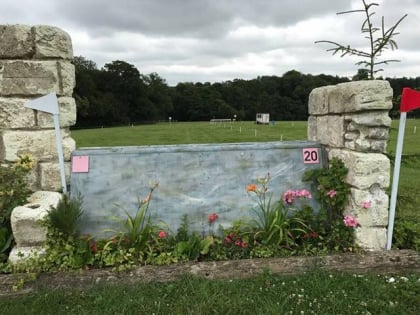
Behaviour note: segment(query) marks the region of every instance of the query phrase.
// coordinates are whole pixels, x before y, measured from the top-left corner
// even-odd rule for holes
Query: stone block
[[[18,247],[37,246],[41,245],[45,242],[47,233],[46,227],[42,226],[41,222],[47,214],[51,206],[56,206],[61,198],[60,194],[55,192],[39,191],[31,195],[29,199],[28,198],[29,203],[23,206],[19,206],[13,209],[11,216],[11,224],[14,238]]]
[[[350,213],[357,216],[359,223],[364,227],[385,227],[388,223],[388,216],[389,198],[385,191],[374,185],[368,190],[361,190],[353,188],[351,190],[351,195],[350,202],[345,209],[345,213]],[[364,202],[370,203],[370,206],[366,208],[362,207]]]
[[[329,132],[328,127],[328,116],[317,116],[316,135],[317,141],[324,145],[328,145],[329,140],[328,133]]]
[[[46,253],[46,249],[41,246],[36,246],[20,247],[17,246],[13,247],[9,255],[8,262],[13,265],[17,265],[23,263],[30,258],[35,257],[41,257],[45,255]]]
[[[55,191],[60,191],[62,188],[61,183],[60,166],[58,162],[43,162],[39,164],[40,189],[44,190]],[[70,162],[66,162],[65,165],[66,184],[69,185],[70,181]]]
[[[59,109],[60,113],[59,115],[60,127],[62,128],[71,126],[76,123],[76,105],[75,100],[71,97],[58,97]],[[44,112],[38,111],[37,114],[37,118],[38,126],[42,128],[54,128],[53,115]]]
[[[377,128],[369,128],[368,131],[367,137],[371,139],[384,140],[388,140],[389,136],[389,129],[387,128],[383,128],[379,127]]]
[[[373,152],[380,153],[385,152],[388,138],[389,136],[389,127],[375,127],[359,124],[351,120],[351,116],[347,115],[345,116],[350,119],[346,128],[346,133],[344,137],[346,141],[345,143],[345,147],[352,150],[363,152]]]
[[[308,109],[309,114],[312,115],[323,115],[328,113],[329,111],[329,104],[328,100],[330,92],[335,89],[335,86],[326,86],[324,87],[316,88],[312,90],[309,96]]]
[[[384,250],[386,246],[387,234],[387,229],[384,227],[365,227],[361,226],[361,227],[356,228],[355,235],[355,239],[356,243],[364,249],[371,251],[379,251]]]
[[[74,65],[69,62],[62,61],[57,63],[60,79],[60,84],[59,95],[72,97],[71,96],[73,95],[73,90],[75,86],[76,82],[75,77],[75,69]]]
[[[41,220],[45,218],[50,208],[57,206],[62,196],[58,192],[44,191],[37,191],[28,198],[29,203],[23,206],[13,209],[11,217],[11,222],[13,234],[16,242],[16,246],[12,250],[9,256],[9,262],[12,264],[19,264],[31,257],[41,256],[45,254],[45,249],[42,247],[47,237],[47,228],[41,225]]]
[[[0,61],[0,68],[3,68],[2,73],[2,79],[0,79],[0,94],[4,96],[34,96],[45,95],[53,91],[59,91],[59,81],[56,61],[26,61],[22,60],[10,61]]]
[[[38,25],[34,27],[35,43],[35,58],[39,59],[54,58],[68,59],[69,60],[73,58],[73,52],[71,39],[69,35],[65,32],[59,28],[51,26],[45,25]]]
[[[360,133],[356,131],[347,131],[344,136],[345,141],[346,140],[353,141],[357,139],[359,137]]]
[[[0,150],[0,160],[12,161],[16,161],[20,155],[28,153],[35,157],[38,161],[58,160],[57,147],[56,143],[55,130],[36,130],[28,131],[6,130],[2,132],[2,136],[3,150]],[[61,131],[63,151],[65,160],[70,160],[71,153],[75,148],[75,142],[69,135],[68,130],[62,129]]]
[[[315,116],[309,116],[307,126],[307,136],[309,141],[318,141],[317,132],[318,125],[317,122],[317,117]]]
[[[31,58],[34,53],[32,37],[31,31],[31,27],[26,25],[0,25],[0,59],[27,58]]]
[[[335,89],[332,89],[329,94],[329,113],[344,113],[364,111],[375,110],[388,110],[392,108],[392,101],[393,91],[388,81],[380,80],[369,80],[365,81],[357,81],[338,84]]]
[[[13,129],[14,128],[31,128],[35,126],[35,114],[34,110],[30,109],[24,107],[24,103],[28,100],[19,98],[6,98],[0,97],[0,124],[1,128]]]
[[[391,119],[388,114],[388,111],[374,111],[372,112],[354,113],[345,115],[345,119],[352,122],[353,124],[366,126],[371,127],[390,127],[391,125]]]
[[[344,145],[344,135],[345,131],[344,126],[344,119],[342,116],[336,115],[330,115],[328,116],[327,125],[328,130],[327,134],[328,140],[328,145],[332,147],[343,147]]]
[[[36,191],[40,189],[38,178],[38,164],[35,163],[34,168],[32,169],[26,174],[25,179],[28,184],[30,190],[32,191]]]
[[[344,146],[344,120],[342,116],[336,115],[330,115],[328,116],[317,116],[316,133],[316,138],[321,144],[326,145],[332,147],[337,147],[339,148]]]
[[[342,159],[349,171],[346,180],[350,185],[361,190],[368,189],[377,184],[380,188],[384,189],[388,188],[390,181],[390,161],[385,155],[378,153],[364,153],[343,149],[344,150],[336,149],[331,149],[329,152],[329,159],[336,157]]]

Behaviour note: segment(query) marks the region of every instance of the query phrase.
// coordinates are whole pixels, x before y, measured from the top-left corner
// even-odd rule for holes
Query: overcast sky
[[[359,31],[364,17],[363,13],[354,13],[336,16],[337,12],[362,8],[362,0],[63,0],[11,0],[2,2],[0,13],[0,24],[26,24],[31,25],[44,24],[56,26],[69,33],[72,39],[74,55],[84,57],[95,62],[100,69],[105,63],[120,59],[136,66],[142,74],[157,73],[171,85],[175,85],[179,82],[220,82],[237,78],[250,79],[264,75],[281,75],[292,69],[308,74],[327,74],[352,77],[358,70],[354,64],[359,58],[333,56],[325,50],[331,46],[324,44],[314,44],[318,40],[330,40],[360,48],[367,48],[369,43]],[[380,7],[375,7],[374,24],[380,26],[381,16],[385,16],[385,27],[390,27],[405,14],[409,14],[398,29],[400,33],[395,39],[400,49],[386,52],[382,57],[388,59],[398,59],[402,61],[384,67],[383,77],[420,77],[420,0],[376,0]]]

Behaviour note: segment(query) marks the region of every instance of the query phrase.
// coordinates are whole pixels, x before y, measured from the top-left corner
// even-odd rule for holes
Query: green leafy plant
[[[152,224],[151,218],[149,212],[149,205],[154,191],[158,185],[157,183],[150,186],[150,191],[145,200],[138,199],[138,205],[137,210],[134,216],[130,214],[127,210],[124,210],[127,218],[120,218],[116,217],[114,218],[120,225],[121,230],[118,231],[114,230],[107,230],[113,232],[117,232],[113,239],[117,239],[119,244],[126,248],[133,248],[139,252],[147,250],[147,244],[151,237],[155,232],[157,228],[156,226]]]
[[[77,229],[79,220],[83,213],[83,207],[82,209],[83,199],[80,194],[74,198],[70,198],[67,194],[63,194],[61,199],[56,206],[51,206],[47,216],[50,226],[54,228],[68,236],[73,236],[77,234]]]
[[[197,260],[201,257],[206,255],[210,253],[210,249],[215,243],[215,238],[212,234],[205,237],[200,235],[196,232],[190,232],[188,216],[184,214],[181,219],[181,223],[179,228],[175,237],[176,244],[174,246],[174,256],[178,260],[182,261],[193,260]],[[217,218],[213,214],[209,216],[209,224],[211,225]]]
[[[329,167],[324,169],[315,169],[306,172],[303,178],[304,181],[313,181],[317,187],[317,192],[316,197],[320,202],[321,208],[318,214],[312,216],[306,211],[306,221],[312,231],[316,233],[317,237],[309,237],[301,240],[304,245],[312,249],[315,245],[323,251],[352,251],[357,249],[354,243],[354,229],[358,224],[355,218],[351,216],[344,216],[344,209],[348,202],[350,191],[350,186],[345,180],[348,170],[345,166],[343,161],[337,158],[332,158],[329,162]]]
[[[326,210],[327,218],[329,224],[335,221],[343,219],[343,212],[345,207],[348,202],[348,198],[350,193],[350,185],[345,180],[348,173],[348,169],[345,166],[343,161],[337,158],[332,158],[329,162],[329,167],[324,169],[316,169],[307,171],[303,177],[303,181],[313,181],[317,187],[317,198],[321,204],[321,208]]]
[[[375,69],[379,65],[387,64],[391,62],[398,62],[399,60],[390,59],[381,61],[376,61],[387,48],[393,50],[398,48],[396,41],[395,43],[394,37],[400,33],[395,32],[399,25],[405,18],[407,14],[401,17],[394,25],[387,29],[385,27],[384,17],[382,17],[382,22],[380,28],[373,25],[372,18],[375,12],[371,12],[372,7],[379,5],[376,3],[369,3],[365,0],[361,0],[364,8],[336,13],[338,14],[357,13],[362,12],[366,17],[361,27],[361,31],[369,41],[369,45],[370,49],[367,51],[338,43],[333,41],[325,40],[317,41],[314,43],[326,43],[334,46],[326,51],[332,51],[333,55],[340,53],[342,57],[348,55],[361,57],[368,60],[363,60],[356,63],[359,66],[364,66],[368,68],[368,74],[370,79],[374,79],[374,75],[378,72],[384,69]],[[381,33],[376,37],[377,32]]]
[[[0,226],[0,262],[6,261],[8,256],[7,254],[12,243],[13,239],[13,235],[7,228]]]
[[[30,155],[26,154],[19,157],[19,159],[12,166],[0,165],[0,263],[6,260],[13,244],[13,237],[10,219],[12,211],[15,207],[25,204],[31,192],[28,186],[26,179],[27,175],[33,167],[34,161]]]
[[[254,241],[262,243],[264,245],[284,246],[289,247],[295,244],[295,233],[305,233],[307,228],[304,221],[298,217],[290,215],[289,211],[293,210],[290,206],[285,206],[282,200],[272,203],[272,194],[268,192],[268,184],[270,180],[270,175],[268,174],[264,179],[258,178],[257,180],[257,184],[251,184],[246,187],[247,192],[254,193],[257,197],[257,208],[253,208],[255,217],[251,219],[250,226],[253,236]],[[309,196],[306,190],[302,192],[302,197]],[[293,202],[286,202],[286,204],[290,204]]]
[[[393,246],[400,249],[412,249],[420,251],[420,223],[401,219],[397,219],[395,223],[394,231],[393,236]]]
[[[10,227],[10,216],[13,209],[18,206],[25,204],[31,192],[26,181],[26,176],[33,167],[34,161],[31,156],[26,154],[19,157],[19,160],[11,166],[0,165],[0,223],[7,227]]]

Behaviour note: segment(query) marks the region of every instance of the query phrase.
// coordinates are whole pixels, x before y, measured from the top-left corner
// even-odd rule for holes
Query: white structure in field
[[[270,120],[270,114],[268,113],[257,113],[256,116],[256,123],[259,124],[269,124]]]

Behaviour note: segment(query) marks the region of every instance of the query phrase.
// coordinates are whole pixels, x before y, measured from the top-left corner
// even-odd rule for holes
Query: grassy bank
[[[278,276],[267,273],[251,279],[210,280],[191,277],[184,277],[174,282],[142,284],[134,286],[119,286],[99,287],[82,291],[69,290],[41,291],[37,294],[10,298],[0,298],[0,308],[4,314],[157,314],[293,314],[416,314],[420,306],[420,274],[392,275],[385,276],[372,273],[363,275],[347,273],[329,273],[316,271],[299,276]]]

